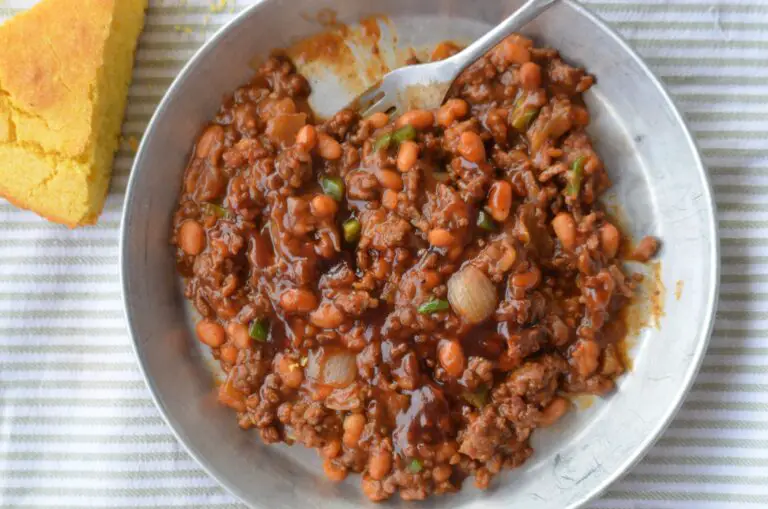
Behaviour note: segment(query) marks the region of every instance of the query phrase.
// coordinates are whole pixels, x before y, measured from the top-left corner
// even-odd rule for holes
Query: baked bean
[[[334,216],[338,209],[338,204],[331,196],[323,194],[319,194],[312,198],[310,205],[311,214],[319,218],[329,218]]]
[[[635,260],[643,262],[650,260],[655,255],[659,248],[659,241],[654,237],[650,236],[646,236],[638,243],[631,256]]]
[[[225,382],[219,386],[218,397],[218,402],[229,407],[239,412],[244,412],[246,409],[245,394],[233,386],[231,375]]]
[[[512,188],[510,183],[504,180],[497,180],[492,185],[489,192],[488,205],[488,209],[492,217],[497,221],[504,222],[509,215],[512,203]]]
[[[396,163],[397,169],[402,172],[406,172],[412,169],[418,159],[419,153],[419,147],[417,143],[408,140],[401,143],[398,152]]]
[[[590,115],[587,109],[581,106],[573,105],[570,112],[570,118],[572,122],[576,125],[585,126],[589,124],[590,120]],[[589,169],[586,166],[585,164],[585,169]]]
[[[516,273],[512,278],[512,283],[513,287],[526,291],[535,288],[539,283],[541,279],[541,271],[535,266],[526,272]]]
[[[390,472],[392,460],[391,454],[388,452],[380,449],[372,452],[369,457],[368,470],[372,478],[376,480],[381,480]]]
[[[599,365],[600,347],[595,341],[581,339],[575,345],[571,353],[571,360],[579,375],[584,378],[594,373],[597,369]]]
[[[202,225],[196,221],[189,219],[182,223],[178,233],[178,242],[179,246],[187,255],[194,256],[198,255],[204,250],[206,243],[206,238],[205,231]]]
[[[448,230],[441,228],[435,228],[429,232],[428,236],[428,240],[430,244],[436,247],[448,247],[452,246],[455,242],[455,238]]]
[[[449,375],[459,378],[463,373],[466,365],[466,358],[460,343],[454,339],[449,341],[442,341],[439,346],[438,353],[438,359],[441,365]]]
[[[441,462],[448,462],[457,452],[457,448],[456,443],[451,441],[447,441],[437,445],[435,457],[436,461]]]
[[[224,329],[221,325],[216,322],[209,319],[202,319],[196,326],[196,332],[200,341],[213,348],[220,347],[226,341],[226,337]]]
[[[398,191],[402,190],[403,185],[403,181],[401,177],[397,172],[390,170],[379,170],[376,174],[377,180],[378,178],[380,184],[384,187],[391,190]]]
[[[196,156],[202,159],[208,157],[214,146],[222,143],[224,139],[224,130],[222,126],[218,125],[211,125],[203,132],[198,141],[196,148]]]
[[[482,140],[478,134],[472,131],[464,131],[459,138],[458,149],[459,154],[470,162],[479,163],[485,160],[486,156],[485,148]]]
[[[332,459],[336,457],[340,454],[341,450],[341,442],[338,440],[330,440],[326,445],[321,448],[320,453],[322,457],[328,459]]]
[[[519,77],[523,88],[530,90],[535,90],[541,86],[541,69],[538,64],[531,62],[524,62],[519,69]]]
[[[227,334],[235,346],[240,349],[246,349],[252,346],[252,340],[249,334],[248,327],[243,324],[235,322],[230,322],[227,326]]]
[[[565,250],[570,252],[574,250],[576,246],[576,225],[573,216],[569,213],[565,212],[561,212],[556,215],[551,224],[557,237]]]
[[[539,427],[547,427],[552,425],[570,410],[571,404],[568,399],[558,396],[553,399],[543,410],[540,418],[538,422]]]
[[[454,98],[449,100],[439,108],[436,116],[436,120],[438,124],[446,128],[450,126],[454,121],[463,117],[469,112],[469,105],[462,99]]]
[[[328,329],[332,329],[341,325],[345,319],[344,313],[335,305],[331,302],[322,302],[319,307],[310,314],[310,322],[317,327]]]
[[[450,477],[452,473],[452,469],[450,465],[446,464],[442,464],[444,465],[439,465],[433,468],[432,472],[432,476],[435,482],[440,483],[447,481]]]
[[[285,311],[303,313],[314,310],[317,306],[317,299],[311,291],[304,289],[288,289],[283,292],[280,297],[280,305]]]
[[[433,270],[424,270],[422,273],[423,288],[427,290],[434,288],[440,284],[441,278],[438,272]]]
[[[600,229],[600,241],[606,256],[610,259],[614,258],[618,251],[620,240],[620,235],[618,229],[610,223],[605,223]]]
[[[530,61],[531,57],[530,50],[517,42],[507,39],[501,43],[502,45],[502,54],[505,61],[509,64],[522,64]]]
[[[277,372],[284,385],[292,389],[296,389],[300,387],[304,379],[303,370],[297,361],[286,355],[280,357],[276,369]]]
[[[434,115],[431,111],[415,109],[407,112],[400,116],[396,122],[395,127],[398,128],[410,124],[415,128],[421,130],[427,129],[433,125],[434,121]]]
[[[367,119],[371,126],[377,129],[384,127],[389,121],[389,117],[386,113],[378,112],[371,115]]]
[[[382,195],[382,205],[389,210],[393,210],[397,209],[398,199],[398,193],[390,189],[385,189]]]
[[[323,469],[327,477],[332,481],[337,482],[341,482],[346,478],[347,474],[347,470],[345,467],[335,464],[331,459],[326,459],[323,463]]]
[[[362,490],[365,496],[371,501],[376,502],[386,500],[390,495],[387,491],[383,489],[382,483],[367,476],[363,476],[362,485]]]
[[[366,421],[365,417],[361,414],[351,414],[344,419],[343,426],[344,431],[342,440],[345,447],[350,448],[356,448],[363,431]]]
[[[225,345],[220,348],[220,359],[230,364],[234,364],[237,360],[238,350],[236,347],[229,345]]]
[[[306,151],[312,150],[316,146],[318,139],[317,133],[315,127],[308,124],[300,128],[296,136],[296,144],[302,145]]]
[[[332,137],[324,133],[320,132],[317,135],[317,145],[318,153],[323,159],[334,160],[341,158],[343,152],[340,144]]]

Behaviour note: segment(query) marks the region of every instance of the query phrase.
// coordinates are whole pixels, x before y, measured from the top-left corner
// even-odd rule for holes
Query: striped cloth
[[[0,504],[4,507],[207,507],[242,507],[198,467],[173,437],[153,405],[133,357],[121,309],[118,276],[118,233],[120,212],[132,157],[131,145],[139,138],[154,108],[177,71],[200,44],[247,2],[230,0],[154,0],[140,48],[121,152],[117,157],[111,193],[98,226],[69,232],[0,201]],[[768,237],[768,155],[768,4],[763,0],[588,0],[587,4],[628,39],[669,87],[695,131],[712,178],[718,203],[723,252],[722,294],[713,341],[699,377],[680,414],[645,460],[593,505],[594,509],[768,507]],[[32,5],[34,0],[0,0],[0,19]]]

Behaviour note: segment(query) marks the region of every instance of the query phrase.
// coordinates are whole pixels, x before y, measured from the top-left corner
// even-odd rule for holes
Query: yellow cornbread
[[[114,153],[116,149],[132,70],[135,46],[142,27],[147,0],[44,0],[31,9],[0,25],[0,195],[18,206],[32,210],[50,220],[73,227],[96,222],[106,196]]]

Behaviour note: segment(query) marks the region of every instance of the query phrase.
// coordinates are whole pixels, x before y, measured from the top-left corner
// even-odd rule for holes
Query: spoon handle
[[[457,74],[485,54],[509,35],[518,30],[538,16],[559,0],[528,0],[525,4],[496,26],[463,50],[449,59]]]

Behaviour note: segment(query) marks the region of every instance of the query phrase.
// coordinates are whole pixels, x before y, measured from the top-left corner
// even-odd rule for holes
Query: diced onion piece
[[[453,309],[467,322],[473,324],[482,322],[494,312],[498,301],[496,288],[487,276],[474,266],[469,265],[452,275],[448,282],[448,299]]]
[[[296,139],[296,135],[301,128],[306,124],[306,119],[307,115],[304,113],[296,114],[282,114],[269,119],[267,125],[265,132],[268,138],[273,142],[281,145],[285,147],[292,145]]]
[[[347,386],[355,380],[357,373],[357,368],[355,355],[350,352],[339,350],[333,350],[326,348],[321,349],[310,352],[307,364],[307,377],[318,383],[337,388],[342,388]]]

